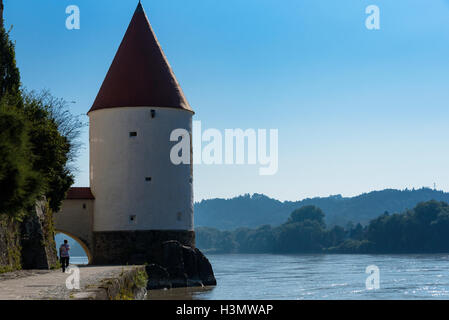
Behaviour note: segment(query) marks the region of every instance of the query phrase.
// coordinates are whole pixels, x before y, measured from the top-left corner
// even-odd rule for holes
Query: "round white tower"
[[[95,197],[93,223],[94,263],[141,263],[151,258],[151,248],[163,241],[177,240],[186,245],[194,246],[193,219],[192,161],[188,164],[174,165],[170,159],[170,149],[178,142],[170,142],[170,135],[173,130],[181,128],[192,134],[192,110],[189,106],[151,27],[143,8],[139,4],[94,103],[88,114],[90,126],[90,183],[92,192]],[[190,159],[192,159],[192,149],[190,148]]]

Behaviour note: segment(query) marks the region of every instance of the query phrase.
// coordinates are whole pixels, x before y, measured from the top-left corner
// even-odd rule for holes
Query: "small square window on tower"
[[[129,222],[130,224],[134,224],[137,223],[137,219],[136,215],[130,215],[129,218]]]
[[[137,136],[137,132],[129,132],[129,136],[132,137],[136,137]]]
[[[153,180],[152,179],[151,177],[145,177],[145,181],[149,182]]]

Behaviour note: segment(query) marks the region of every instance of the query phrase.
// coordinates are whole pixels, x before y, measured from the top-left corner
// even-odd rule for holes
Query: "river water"
[[[302,299],[449,299],[449,254],[439,255],[316,255],[226,254],[224,255],[207,255],[213,266],[218,285],[212,288],[191,288],[150,291],[148,299],[248,299],[252,300],[265,299],[287,299],[291,300]],[[379,289],[366,289],[366,280],[369,274],[365,273],[367,266],[376,265],[379,271]]]
[[[214,269],[218,284],[215,288],[199,289],[184,289],[168,290],[149,293],[149,299],[287,299],[291,300],[302,299],[449,299],[449,255],[268,255],[253,255],[239,254],[237,255],[207,255]],[[369,265],[376,265],[379,269],[379,289],[366,290],[366,279],[370,275],[364,272]]]

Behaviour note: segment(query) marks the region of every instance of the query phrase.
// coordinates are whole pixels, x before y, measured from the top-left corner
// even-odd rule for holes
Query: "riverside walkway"
[[[67,288],[66,283],[67,278],[74,276],[74,272],[70,273],[63,273],[61,269],[55,270],[22,270],[8,273],[0,274],[0,300],[60,300],[83,299],[92,299],[95,295],[95,293],[103,280],[105,280],[118,277],[122,272],[131,270],[132,266],[75,266],[79,268],[79,285],[80,289],[71,289]],[[71,284],[76,283],[72,281]]]

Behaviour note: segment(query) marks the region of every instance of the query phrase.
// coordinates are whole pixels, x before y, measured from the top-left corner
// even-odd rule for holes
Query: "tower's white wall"
[[[192,165],[185,164],[175,165],[170,162],[170,148],[178,142],[170,142],[170,134],[174,129],[183,128],[192,133],[192,113],[181,109],[150,107],[127,107],[125,108],[112,108],[96,110],[89,113],[90,125],[90,183],[92,192],[95,197],[93,231],[146,230],[193,230],[193,202]],[[130,132],[137,132],[137,137],[130,137]],[[129,221],[132,215],[136,216],[136,222]],[[155,110],[155,117],[151,118],[151,110]],[[151,181],[146,181],[145,177],[151,177]]]

